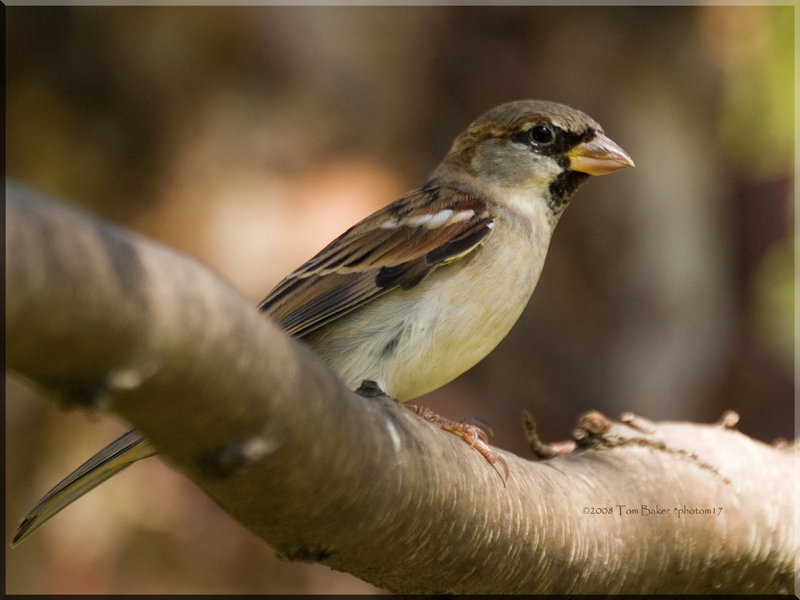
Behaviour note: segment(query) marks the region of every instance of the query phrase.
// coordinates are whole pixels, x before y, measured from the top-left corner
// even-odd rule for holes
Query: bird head
[[[493,197],[532,197],[544,199],[555,221],[580,185],[591,175],[604,175],[635,164],[623,149],[605,135],[601,126],[586,114],[570,107],[552,102],[524,100],[507,103],[494,108],[477,119],[454,142],[444,162],[447,168],[461,170],[486,187],[490,187]]]

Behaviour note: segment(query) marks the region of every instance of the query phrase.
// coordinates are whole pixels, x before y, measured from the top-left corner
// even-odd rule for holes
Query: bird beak
[[[578,145],[567,153],[570,160],[570,170],[597,176],[611,173],[626,167],[633,167],[634,163],[624,150],[605,135],[597,133],[592,139]]]

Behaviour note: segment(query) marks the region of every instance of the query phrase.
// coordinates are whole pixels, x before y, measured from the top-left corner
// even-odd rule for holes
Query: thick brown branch
[[[576,451],[538,463],[504,453],[511,475],[506,485],[475,450],[388,400],[368,400],[346,391],[313,353],[278,330],[224,282],[193,261],[15,186],[6,186],[7,367],[50,390],[63,401],[87,407],[106,406],[138,427],[165,455],[237,519],[287,558],[318,561],[396,592],[476,593],[743,592],[789,592],[794,579],[796,543],[791,529],[793,453],[756,442],[725,426],[645,422],[613,423],[596,414],[585,416],[578,431]]]

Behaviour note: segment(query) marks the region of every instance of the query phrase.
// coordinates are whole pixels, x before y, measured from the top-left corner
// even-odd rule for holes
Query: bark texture
[[[716,424],[654,423],[628,416],[617,423],[595,412],[584,415],[576,429],[574,451],[538,462],[503,453],[511,474],[507,483],[466,443],[429,425],[392,400],[368,400],[345,390],[316,355],[284,334],[220,278],[187,257],[99,221],[16,184],[6,184],[6,368],[43,387],[62,403],[116,412],[142,431],[174,466],[183,471],[241,523],[290,560],[317,561],[398,593],[790,593],[796,580],[793,487],[795,447],[774,448],[738,433],[731,415]]]

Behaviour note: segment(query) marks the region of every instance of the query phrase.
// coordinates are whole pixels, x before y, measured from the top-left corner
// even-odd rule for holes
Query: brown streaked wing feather
[[[300,280],[306,284],[294,290],[284,303],[271,305],[262,309],[289,334],[300,337],[352,310],[373,298],[387,291],[374,285],[374,276],[371,272],[342,275],[334,274]]]
[[[346,314],[368,302],[398,287],[405,290],[413,288],[437,267],[460,258],[479,246],[491,230],[493,220],[484,201],[457,191],[429,186],[413,192],[375,213],[350,229],[282,281],[258,306],[289,334],[300,337]],[[445,222],[429,229],[408,222],[421,214],[435,214],[451,209],[454,215],[472,211],[473,215],[455,222]]]

